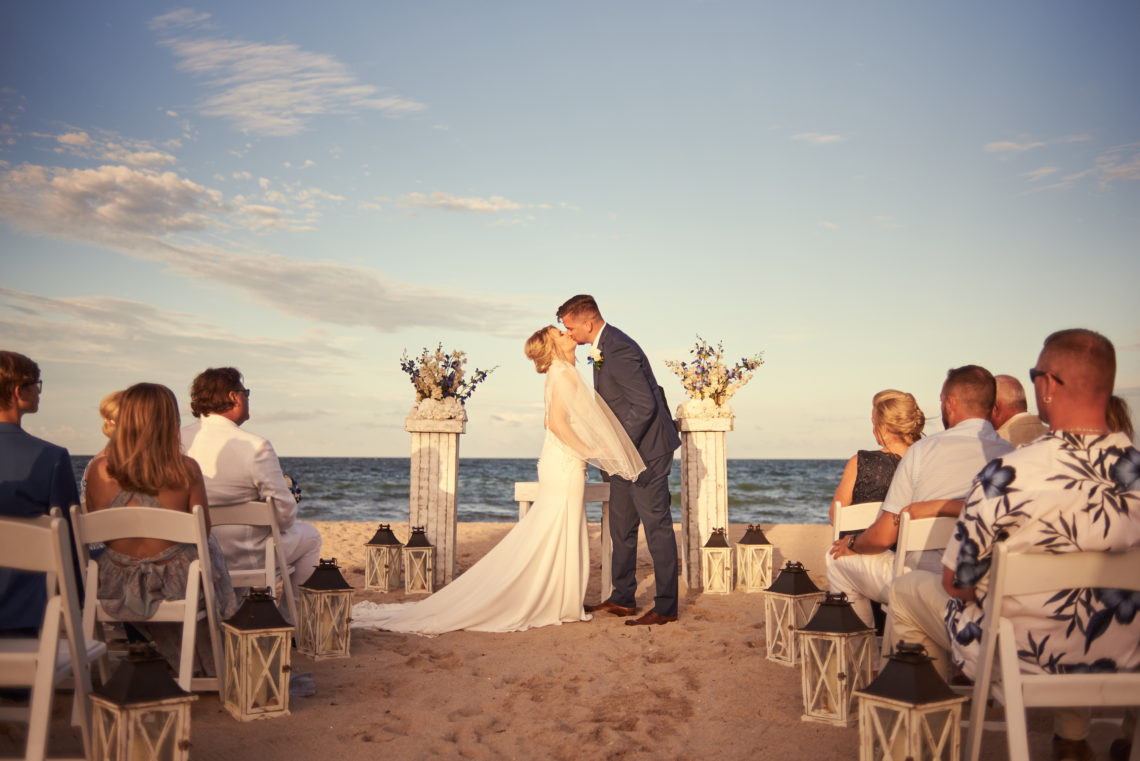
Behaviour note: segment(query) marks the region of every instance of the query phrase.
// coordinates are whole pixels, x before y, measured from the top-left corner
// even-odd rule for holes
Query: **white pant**
[[[294,599],[299,599],[298,586],[308,580],[319,561],[322,542],[320,534],[314,525],[298,521],[286,531],[281,533],[282,550],[288,564],[293,567],[294,571],[289,580],[292,587]]]
[[[826,571],[829,588],[832,593],[843,592],[862,621],[869,628],[875,628],[870,601],[887,602],[889,586],[893,578],[893,568],[895,553],[889,550],[882,553],[871,555],[846,555],[837,559],[828,554]]]

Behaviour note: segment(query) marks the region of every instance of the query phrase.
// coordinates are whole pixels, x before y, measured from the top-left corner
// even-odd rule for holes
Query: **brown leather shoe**
[[[637,612],[637,607],[628,607],[619,605],[609,600],[607,600],[595,605],[585,605],[584,609],[586,613],[603,612],[608,612],[616,616],[623,617],[635,615]]]
[[[626,626],[638,626],[661,625],[677,621],[677,616],[666,616],[651,610],[639,618],[625,622]]]

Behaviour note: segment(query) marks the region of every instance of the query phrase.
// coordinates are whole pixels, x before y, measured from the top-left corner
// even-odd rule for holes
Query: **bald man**
[[[1048,429],[1041,421],[1039,417],[1028,412],[1028,408],[1025,391],[1022,385],[1015,377],[1008,375],[996,375],[995,379],[996,383],[996,396],[990,419],[999,436],[1015,446],[1020,446],[1030,443],[1046,433]]]
[[[1040,413],[1050,427],[1050,433],[989,463],[979,475],[965,501],[954,537],[943,554],[941,576],[920,570],[905,574],[890,586],[889,609],[895,639],[921,643],[944,667],[948,651],[967,677],[974,677],[985,622],[981,603],[990,587],[989,571],[995,542],[1000,540],[1012,552],[1122,551],[1140,545],[1140,453],[1123,433],[1109,433],[1104,412],[1115,382],[1115,350],[1107,338],[1088,330],[1076,329],[1050,334],[1030,375]],[[1021,671],[1028,673],[1130,670],[1140,667],[1140,616],[1126,614],[1115,597],[1084,589],[1054,600],[1052,593],[1020,596],[1012,607]],[[1087,709],[1054,710],[1055,758],[1092,758],[1086,741],[1089,725]],[[1130,712],[1126,724],[1134,725],[1135,715]],[[1113,758],[1125,748],[1116,747]]]

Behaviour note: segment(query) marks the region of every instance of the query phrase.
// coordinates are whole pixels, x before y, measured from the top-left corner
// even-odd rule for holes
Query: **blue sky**
[[[938,390],[947,368],[971,362],[1026,379],[1045,334],[1078,325],[1103,331],[1118,346],[1118,392],[1140,409],[1140,48],[1140,7],[1133,3],[599,2],[569,3],[206,3],[184,6],[139,1],[96,3],[9,2],[0,13],[0,344],[36,358],[46,379],[41,410],[25,427],[80,454],[101,449],[97,403],[105,393],[145,379],[173,387],[188,418],[188,383],[205,366],[236,365],[253,391],[250,429],[269,437],[282,455],[405,456],[410,442],[402,423],[414,398],[399,357],[439,343],[468,352],[471,367],[499,367],[470,400],[462,456],[537,456],[542,434],[542,381],[522,355],[522,341],[574,293],[593,293],[608,320],[640,340],[674,406],[684,394],[663,361],[685,358],[698,333],[738,357],[763,351],[767,363],[733,401],[737,416],[729,457],[843,457],[870,445],[869,398],[883,387],[912,391],[938,431]]]

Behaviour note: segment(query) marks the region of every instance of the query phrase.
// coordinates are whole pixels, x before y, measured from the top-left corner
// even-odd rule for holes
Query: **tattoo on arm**
[[[892,516],[893,525],[897,527],[900,525],[901,519],[901,513],[893,513]]]

